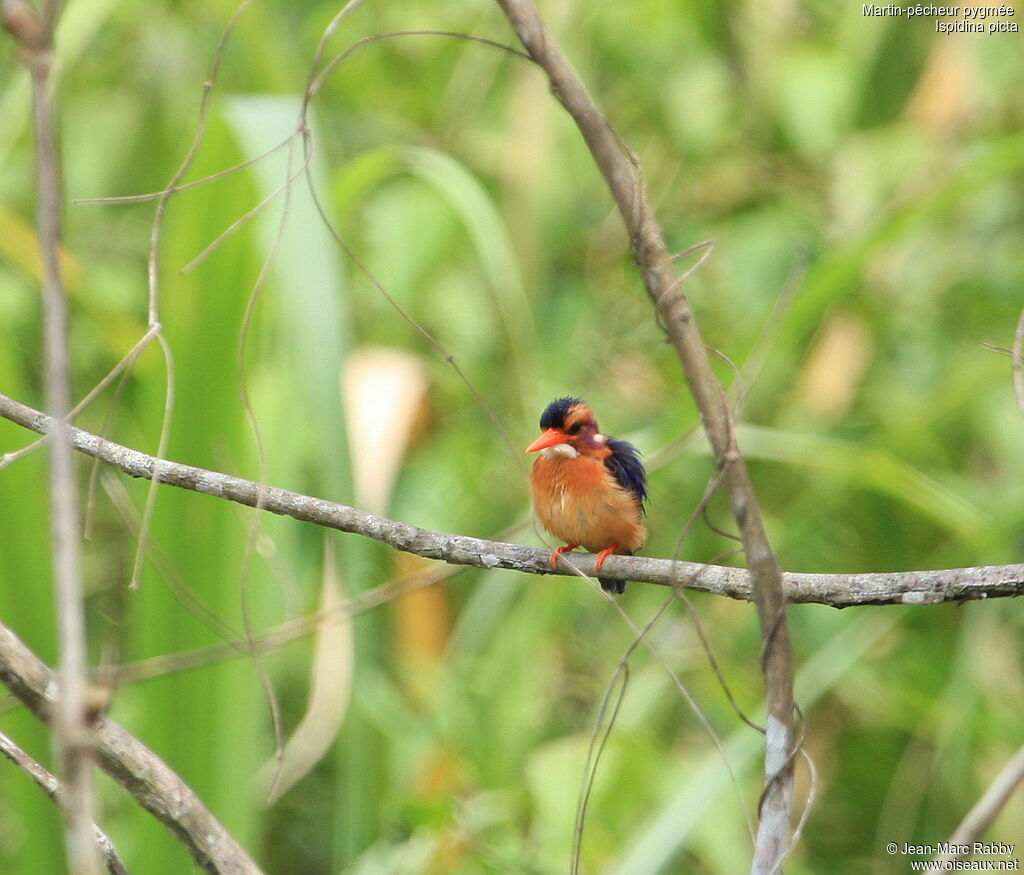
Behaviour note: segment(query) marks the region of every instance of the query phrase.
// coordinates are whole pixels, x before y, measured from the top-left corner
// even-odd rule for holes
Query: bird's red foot
[[[600,551],[597,555],[595,566],[595,573],[600,571],[605,560],[610,555],[615,554],[618,549],[618,544],[613,544],[612,546]]]
[[[571,551],[578,547],[578,544],[567,544],[553,551],[550,556],[550,563],[553,569],[557,569],[559,557],[563,554]]]

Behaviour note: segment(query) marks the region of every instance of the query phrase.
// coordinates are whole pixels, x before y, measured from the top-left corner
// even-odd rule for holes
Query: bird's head
[[[527,453],[542,451],[547,455],[555,455],[574,458],[578,455],[606,455],[608,451],[606,446],[607,437],[601,433],[593,413],[586,403],[576,397],[564,397],[551,402],[545,409],[540,419],[541,435],[525,449]]]

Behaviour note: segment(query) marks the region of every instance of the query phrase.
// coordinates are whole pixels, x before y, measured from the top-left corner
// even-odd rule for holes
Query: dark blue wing
[[[612,452],[605,460],[605,464],[620,485],[635,496],[642,506],[647,494],[646,483],[646,473],[638,452],[632,444],[624,440],[608,438],[606,444]]]

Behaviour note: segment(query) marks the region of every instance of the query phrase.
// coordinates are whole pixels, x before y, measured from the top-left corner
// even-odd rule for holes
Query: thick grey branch
[[[205,807],[187,784],[155,754],[114,721],[100,715],[96,720],[93,731],[98,762],[102,769],[130,792],[137,801],[168,827],[188,849],[199,866],[209,872],[224,875],[251,875],[260,871],[244,850]],[[43,663],[6,626],[0,625],[0,681],[42,721],[52,726],[58,687],[56,674]]]
[[[548,550],[429,530],[312,496],[268,486],[234,476],[150,456],[77,428],[70,428],[73,445],[82,452],[103,461],[131,476],[150,479],[158,467],[160,482],[255,507],[262,488],[261,507],[267,511],[373,539],[403,551],[457,565],[509,569],[532,574],[552,574]],[[874,604],[930,605],[944,602],[1024,595],[1024,564],[940,570],[859,574],[783,574],[787,602],[814,603],[840,608]],[[742,600],[753,599],[749,573],[744,569],[638,556],[609,556],[603,568],[612,576],[652,584],[683,587]],[[53,419],[0,393],[0,416],[45,436],[52,429]],[[592,554],[571,554],[573,568],[593,577],[595,558]],[[575,573],[563,561],[564,573]]]

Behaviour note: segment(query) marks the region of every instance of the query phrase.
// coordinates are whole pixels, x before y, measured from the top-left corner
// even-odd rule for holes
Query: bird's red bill
[[[525,452],[529,453],[536,452],[561,443],[565,443],[569,440],[569,436],[563,431],[553,428],[548,428],[539,437],[526,448]]]

